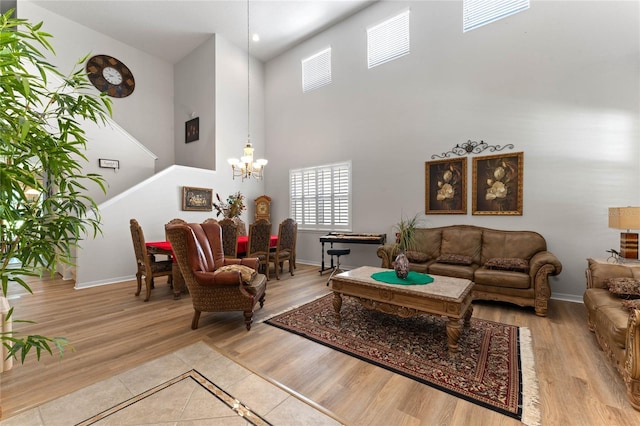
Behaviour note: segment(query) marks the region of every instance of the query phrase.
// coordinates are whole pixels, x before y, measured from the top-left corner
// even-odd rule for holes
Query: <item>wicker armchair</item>
[[[145,303],[150,300],[151,290],[154,286],[154,278],[161,276],[168,276],[168,282],[171,283],[172,271],[172,260],[156,261],[154,256],[148,252],[145,242],[144,234],[141,227],[136,219],[130,219],[130,227],[136,260],[137,270],[136,274],[137,284],[137,290],[134,296],[139,296],[141,291],[141,279],[144,274],[145,279],[146,291]]]
[[[237,258],[237,245],[238,229],[236,223],[232,219],[228,218],[224,218],[218,222],[222,230],[222,240],[223,250],[225,257],[232,258]]]
[[[183,276],[190,293],[194,309],[194,313],[191,328],[197,329],[201,312],[243,311],[244,315],[246,328],[250,331],[255,304],[259,302],[261,308],[264,304],[266,285],[266,277],[262,274],[256,273],[248,282],[244,282],[240,271],[216,271],[221,267],[231,265],[245,265],[255,270],[259,264],[256,258],[234,259],[225,259],[222,248],[221,227],[215,223],[207,223],[199,224],[193,223],[185,225],[173,225],[167,226],[167,232]]]
[[[270,252],[269,258],[269,262],[274,264],[276,279],[279,279],[278,266],[282,273],[285,260],[289,262],[289,271],[292,277],[293,275],[295,251],[297,236],[297,224],[293,219],[289,218],[283,221],[279,226],[277,246],[275,252]]]
[[[165,224],[165,238],[168,242],[168,235],[166,232],[166,227],[171,225],[182,224],[186,224],[188,223],[184,220],[180,218],[174,218]]]
[[[271,223],[265,219],[260,219],[249,225],[247,253],[247,257],[258,258],[259,265],[264,268],[267,279],[269,281],[269,263],[270,247]]]

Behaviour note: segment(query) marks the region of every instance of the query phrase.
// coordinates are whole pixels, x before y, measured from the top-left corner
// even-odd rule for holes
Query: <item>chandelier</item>
[[[226,161],[232,166],[233,178],[240,177],[244,180],[252,177],[259,180],[263,179],[264,175],[264,169],[269,160],[263,159],[258,159],[254,161],[253,156],[254,149],[251,144],[250,131],[250,71],[249,67],[250,63],[250,33],[249,10],[249,0],[247,0],[247,132],[248,130],[247,141],[243,150],[243,156],[239,159],[235,158],[231,158]]]

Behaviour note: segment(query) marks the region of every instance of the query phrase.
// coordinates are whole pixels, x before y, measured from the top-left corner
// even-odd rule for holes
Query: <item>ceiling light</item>
[[[259,159],[254,162],[253,155],[254,149],[251,144],[250,135],[250,71],[249,67],[250,63],[250,33],[249,10],[249,0],[247,0],[247,130],[248,134],[246,143],[243,150],[243,156],[239,159],[235,158],[231,158],[226,161],[232,166],[233,178],[240,177],[244,180],[251,177],[260,180],[264,177],[264,169],[268,161],[265,159]],[[253,36],[254,41],[258,41],[259,37],[255,33]]]

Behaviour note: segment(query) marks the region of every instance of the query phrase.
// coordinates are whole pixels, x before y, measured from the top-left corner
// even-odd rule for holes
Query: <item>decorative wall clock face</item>
[[[257,207],[257,211],[259,215],[263,215],[268,214],[268,206],[266,202],[260,202]]]
[[[90,82],[100,91],[105,93],[111,97],[122,98],[129,96],[134,91],[135,85],[135,80],[132,73],[126,65],[117,59],[107,55],[97,55],[92,57],[87,61],[86,68]]]

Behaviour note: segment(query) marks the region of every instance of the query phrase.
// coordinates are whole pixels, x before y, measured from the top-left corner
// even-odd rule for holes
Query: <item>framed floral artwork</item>
[[[425,163],[425,214],[467,214],[467,197],[466,193],[467,171],[467,158],[457,158],[444,160],[430,161]]]
[[[473,158],[472,171],[472,215],[523,215],[523,152]]]

